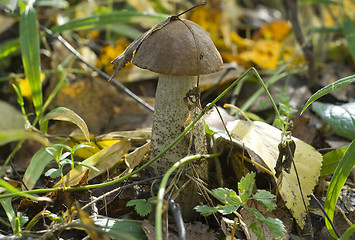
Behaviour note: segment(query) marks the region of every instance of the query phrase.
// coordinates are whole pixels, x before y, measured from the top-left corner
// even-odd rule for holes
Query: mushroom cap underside
[[[212,41],[206,32],[196,24],[188,20],[176,19],[172,19],[170,22],[160,29],[152,33],[149,37],[144,40],[136,51],[133,58],[132,63],[141,68],[148,69],[155,72],[168,75],[189,76],[194,76],[208,74],[221,70],[223,66],[222,58]]]

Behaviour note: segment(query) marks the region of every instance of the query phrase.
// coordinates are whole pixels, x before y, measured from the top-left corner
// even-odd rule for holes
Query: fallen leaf
[[[78,126],[84,135],[87,141],[90,141],[89,132],[88,128],[85,122],[78,114],[71,110],[67,108],[63,107],[58,107],[49,112],[44,118],[43,122],[47,122],[49,120],[58,120],[71,122]]]
[[[132,171],[143,159],[145,155],[149,152],[150,148],[150,142],[149,142],[144,145],[135,149],[134,151],[128,154],[125,158],[126,165],[127,165],[130,171]]]
[[[234,139],[241,142],[248,151],[252,151],[263,160],[274,176],[275,176],[275,168],[279,153],[278,146],[281,140],[281,131],[274,127],[265,123],[256,121],[252,122],[240,120],[227,123],[227,128]],[[301,184],[303,196],[307,196],[311,194],[318,180],[320,173],[322,159],[322,155],[311,146],[296,138],[292,137],[292,139],[296,144],[296,148],[294,158],[295,163]],[[295,171],[293,164],[289,174],[282,170],[281,176],[278,180],[278,189],[282,199],[286,202],[286,206],[291,212],[296,221],[302,229],[305,223],[306,211],[302,202],[302,198]],[[307,206],[309,205],[309,201],[307,197],[305,200]],[[223,134],[219,134],[221,138],[226,138]]]

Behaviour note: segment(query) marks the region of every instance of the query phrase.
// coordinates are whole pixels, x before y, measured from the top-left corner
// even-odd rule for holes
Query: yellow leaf
[[[283,41],[289,34],[291,31],[291,26],[287,21],[281,20],[277,20],[279,21],[274,21],[263,26],[257,33],[253,35],[253,39],[255,40],[260,38],[261,37],[267,39],[279,41]]]
[[[281,140],[281,131],[274,127],[265,123],[256,121],[252,122],[237,120],[236,121],[230,122],[227,127],[234,139],[235,139],[241,142],[248,148],[254,152],[259,156],[275,175],[275,168],[279,153],[278,146]],[[322,159],[322,155],[311,146],[308,144],[296,138],[292,138],[296,145],[294,160],[301,183],[302,192],[307,206],[309,205],[308,195],[311,194],[318,180],[320,173]],[[278,190],[287,207],[291,212],[296,221],[301,228],[303,228],[305,223],[306,211],[302,202],[302,198],[294,167],[292,166],[290,174],[283,171],[278,181]]]
[[[134,151],[128,154],[125,158],[126,165],[128,166],[130,171],[132,171],[143,159],[145,155],[149,152],[150,148],[150,142],[147,143],[140,147],[135,149]]]
[[[32,94],[27,77],[25,79],[17,78],[16,80],[19,84],[19,85],[21,92],[22,96],[30,100],[32,98]],[[40,74],[40,79],[42,84],[45,79],[45,75],[42,71]]]

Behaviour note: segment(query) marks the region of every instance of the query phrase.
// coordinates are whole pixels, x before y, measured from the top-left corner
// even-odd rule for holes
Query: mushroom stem
[[[156,94],[156,99],[151,144],[151,156],[154,157],[162,151],[175,139],[184,131],[186,125],[186,121],[189,116],[190,112],[187,105],[184,100],[188,92],[197,86],[197,76],[174,76],[160,74]],[[159,159],[155,163],[155,167],[156,174],[163,174],[176,162],[189,154],[189,136],[187,136],[185,140],[184,138],[175,145]],[[199,134],[203,134],[202,139],[204,138],[204,132]],[[205,145],[201,147],[205,150]],[[205,152],[198,152],[202,154]],[[196,134],[194,130],[194,135]]]

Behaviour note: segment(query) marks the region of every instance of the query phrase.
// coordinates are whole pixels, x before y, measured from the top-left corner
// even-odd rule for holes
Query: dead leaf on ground
[[[230,132],[233,138],[243,143],[245,147],[251,150],[264,161],[273,174],[275,174],[275,168],[279,153],[278,150],[278,145],[281,140],[281,131],[274,127],[265,123],[254,121],[256,122],[250,122],[241,120],[237,120],[232,122],[228,123],[227,128]],[[301,184],[304,197],[312,193],[319,177],[322,159],[322,155],[311,146],[296,138],[291,138],[296,144],[294,159]],[[305,223],[306,211],[304,207],[295,172],[294,166],[292,165],[291,173],[289,174],[283,171],[281,175],[283,177],[278,179],[278,189],[287,207],[291,212],[299,226],[303,229]],[[309,201],[307,197],[305,200],[307,206],[309,205]],[[221,137],[226,137],[222,135]]]

